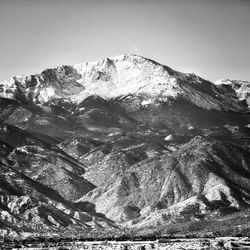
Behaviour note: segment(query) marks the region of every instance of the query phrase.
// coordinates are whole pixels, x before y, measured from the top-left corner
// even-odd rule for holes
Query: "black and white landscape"
[[[198,237],[249,236],[250,228],[250,82],[237,80],[220,80],[214,83],[193,74],[182,73],[154,61],[138,55],[125,54],[112,58],[108,58],[95,62],[87,62],[72,66],[65,65],[50,69],[46,69],[39,74],[11,78],[0,83],[0,217],[1,237],[12,239],[24,239],[28,237],[104,239],[108,238],[149,239],[160,237]]]

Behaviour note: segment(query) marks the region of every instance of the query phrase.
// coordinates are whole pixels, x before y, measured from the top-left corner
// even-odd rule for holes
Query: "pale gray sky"
[[[213,80],[223,78],[250,80],[250,0],[85,0],[0,0],[0,81],[14,75],[38,73],[45,68],[66,64],[74,64],[86,61],[93,61],[126,53],[138,54],[148,57],[179,71],[196,73],[207,79]]]

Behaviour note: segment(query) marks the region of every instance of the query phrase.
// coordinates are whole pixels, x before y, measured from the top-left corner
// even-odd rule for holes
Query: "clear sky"
[[[212,80],[223,78],[250,80],[250,0],[85,0],[0,0],[0,81],[15,75],[38,73],[45,68],[57,66],[63,64],[74,64],[82,62],[99,60],[105,57],[110,57],[125,53],[139,54],[148,57],[179,71],[195,73],[207,79]]]

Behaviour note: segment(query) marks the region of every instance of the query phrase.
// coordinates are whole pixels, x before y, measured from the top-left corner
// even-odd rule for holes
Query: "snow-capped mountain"
[[[151,102],[165,102],[172,99],[181,98],[207,109],[240,111],[244,112],[246,107],[243,103],[238,100],[234,91],[227,91],[226,95],[223,89],[219,88],[214,84],[199,77],[193,74],[186,74],[175,71],[168,67],[140,56],[134,55],[122,55],[112,58],[106,58],[100,61],[80,64],[73,66],[61,66],[54,69],[50,69],[44,70],[41,74],[19,77],[14,77],[7,81],[0,83],[0,95],[7,98],[22,99],[24,98],[36,104],[40,104],[57,99],[65,99],[75,103],[79,103],[88,97],[94,95],[100,96],[105,99],[120,98],[130,95],[142,96],[142,105],[146,105]]]
[[[112,58],[107,58],[100,61],[47,69],[38,74],[13,78],[0,83],[0,224],[0,232],[4,237],[44,236],[48,235],[90,237],[110,237],[159,234],[170,235],[174,234],[203,236],[220,235],[249,234],[250,225],[245,222],[249,221],[250,187],[250,142],[249,83],[229,80],[213,83],[193,74],[184,74],[146,58],[135,55],[123,55]]]

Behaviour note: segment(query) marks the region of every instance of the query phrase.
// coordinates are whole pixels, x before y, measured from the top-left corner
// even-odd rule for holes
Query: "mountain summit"
[[[249,82],[224,80],[213,83],[194,74],[181,73],[147,58],[135,55],[123,55],[94,62],[83,63],[73,66],[64,65],[53,69],[47,69],[38,74],[12,78],[0,83],[0,224],[2,237],[19,237],[56,235],[60,237],[117,237],[121,236],[178,235],[208,236],[215,235],[249,235],[249,215],[250,193],[250,143]]]
[[[89,96],[96,95],[108,99],[131,95],[141,96],[145,99],[144,103],[151,101],[156,101],[180,98],[185,99],[199,106],[206,106],[207,109],[243,111],[245,107],[236,97],[234,91],[227,91],[219,85],[216,85],[193,74],[186,74],[175,71],[168,67],[141,56],[127,54],[111,58],[106,58],[100,61],[94,62],[88,62],[71,66],[64,65],[53,69],[46,69],[41,74],[19,77],[14,77],[8,81],[0,83],[2,97],[13,98],[19,100],[24,98],[36,104],[40,104],[57,99],[66,99],[74,103],[79,103]]]

